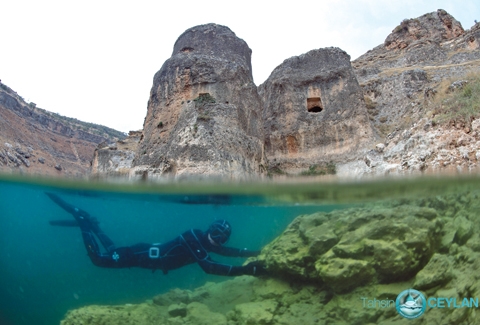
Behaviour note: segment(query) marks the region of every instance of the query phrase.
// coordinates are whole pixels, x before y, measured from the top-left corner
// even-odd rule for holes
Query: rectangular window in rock
[[[323,106],[320,97],[310,97],[312,98],[307,98],[307,108],[308,112],[315,113],[321,112],[323,110]]]

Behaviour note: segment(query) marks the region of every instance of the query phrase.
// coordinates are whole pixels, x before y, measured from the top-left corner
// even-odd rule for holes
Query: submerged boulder
[[[302,280],[314,281],[320,284],[324,283],[334,291],[339,293],[349,291],[368,282],[388,283],[405,280],[413,277],[421,268],[427,264],[438,245],[438,239],[444,224],[439,220],[437,212],[432,208],[409,205],[401,205],[396,207],[377,206],[314,214],[297,218],[285,231],[281,236],[263,249],[260,258],[266,262],[270,270]]]
[[[438,254],[434,254],[427,265],[416,275],[414,284],[412,285],[416,288],[420,290],[424,290],[432,288],[436,286],[441,285],[447,283],[451,280],[453,276],[452,264],[452,258],[445,255]]]

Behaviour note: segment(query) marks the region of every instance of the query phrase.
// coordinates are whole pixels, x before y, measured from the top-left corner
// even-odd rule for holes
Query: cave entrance
[[[307,108],[308,112],[315,113],[317,113],[323,111],[323,105],[320,97],[309,97],[311,98],[307,98]]]

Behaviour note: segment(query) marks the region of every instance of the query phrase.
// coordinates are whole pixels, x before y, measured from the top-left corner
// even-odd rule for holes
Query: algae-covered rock
[[[416,275],[415,280],[413,287],[419,290],[424,290],[429,289],[438,285],[444,284],[448,282],[452,279],[453,275],[452,270],[452,263],[451,259],[447,256],[440,254],[434,254],[427,265]]]
[[[467,217],[463,214],[465,213],[460,213],[454,218],[453,222],[453,226],[455,230],[455,237],[454,241],[457,243],[462,244],[466,243],[468,239],[472,236],[473,232],[473,226],[471,221],[467,219]]]
[[[274,300],[270,299],[265,301],[245,303],[236,306],[234,320],[236,320],[238,324],[245,325],[251,325],[255,324],[264,325],[271,324],[276,310],[278,306],[278,302]]]
[[[176,316],[185,317],[187,314],[187,307],[185,304],[181,303],[179,304],[173,304],[168,307],[168,314],[172,317],[178,317]]]
[[[477,233],[475,233],[468,241],[466,244],[466,246],[476,252],[480,252],[480,235]]]
[[[197,302],[191,302],[187,307],[187,316],[184,324],[208,325],[223,325],[227,324],[226,316],[219,313],[212,312],[207,305]]]
[[[189,293],[187,290],[183,290],[176,288],[165,294],[159,295],[154,297],[153,299],[153,303],[160,306],[168,306],[172,304],[173,303],[181,303],[185,304],[189,302]]]
[[[69,311],[65,317],[65,319],[61,321],[60,325],[110,325],[108,324],[123,325],[150,324],[155,325],[165,324],[167,318],[163,317],[161,308],[152,304],[143,303],[145,304],[134,305],[112,306],[102,306],[92,305]]]
[[[280,311],[275,315],[273,320],[273,324],[321,324],[322,316],[322,304],[313,304],[310,302],[300,302],[291,304],[288,309],[286,307],[284,312],[282,314]]]
[[[324,283],[336,292],[344,292],[371,281],[385,283],[411,278],[428,262],[438,244],[438,239],[443,223],[439,220],[437,211],[432,208],[404,204],[365,207],[298,217],[284,232],[280,237],[264,248],[259,259],[265,261],[270,271],[294,277],[299,280],[315,281],[320,284]]]
[[[370,281],[375,273],[374,269],[365,261],[346,258],[337,258],[333,257],[320,260],[315,265],[319,275],[325,283],[336,292],[343,292]]]

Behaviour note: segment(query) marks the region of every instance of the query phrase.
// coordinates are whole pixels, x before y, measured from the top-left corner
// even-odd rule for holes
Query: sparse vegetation
[[[299,174],[302,176],[314,176],[331,175],[335,175],[336,173],[336,165],[332,162],[330,162],[326,164],[322,166],[323,165],[311,165],[308,170],[304,171]]]
[[[311,165],[308,170],[304,171],[299,174],[290,174],[286,172],[277,166],[269,167],[266,168],[262,165],[260,165],[261,168],[266,169],[268,178],[271,178],[275,176],[285,176],[289,177],[308,176],[315,176],[332,175],[336,175],[336,166],[334,162],[329,162],[325,164],[319,164]]]
[[[33,107],[30,105],[31,109],[41,113],[48,116],[53,119],[59,122],[67,124],[73,129],[74,129],[108,138],[112,140],[115,139],[122,139],[126,137],[126,134],[122,132],[116,130],[105,126],[93,123],[81,121],[75,118],[66,117],[61,115],[57,113],[50,112],[38,107]]]
[[[367,109],[371,110],[375,109],[375,108],[377,104],[377,103],[373,101],[370,97],[365,95],[364,98],[366,106]]]
[[[270,178],[277,175],[287,175],[287,173],[278,167],[276,166],[274,167],[272,167],[268,168],[267,172],[267,176]]]
[[[476,74],[477,75],[472,75],[467,78],[467,83],[453,91],[450,86],[452,84],[453,80],[446,81],[439,85],[439,89],[432,104],[433,106],[434,118],[433,120],[435,124],[447,124],[445,123],[462,124],[469,127],[473,119],[480,117],[480,75]]]
[[[216,101],[217,100],[208,93],[202,93],[198,95],[200,96],[196,98],[195,97],[194,101],[196,104],[200,104],[215,103]]]
[[[209,113],[204,113],[206,114],[200,114],[197,118],[197,120],[204,121],[208,121],[212,118],[207,114]]]
[[[158,128],[162,128],[163,127],[163,123],[161,120],[157,125]]]
[[[402,31],[407,31],[408,29],[408,27],[409,19],[404,19],[393,31],[393,33],[397,33]]]
[[[389,134],[394,131],[395,127],[391,124],[380,124],[382,125],[378,125],[377,128],[379,132],[379,133],[382,137],[386,137]]]

